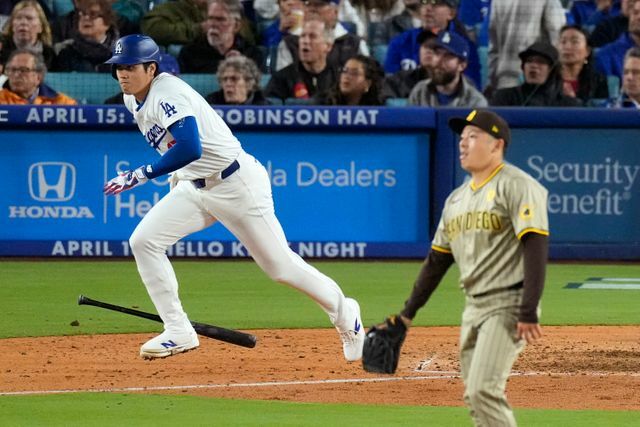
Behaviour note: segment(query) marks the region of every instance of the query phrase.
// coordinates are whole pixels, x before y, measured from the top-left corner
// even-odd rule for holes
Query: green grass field
[[[381,406],[303,404],[298,403],[239,401],[182,396],[86,393],[44,396],[0,396],[1,425],[277,425],[417,425],[450,426],[471,425],[465,408]],[[1,276],[0,297],[4,316],[0,319],[0,338],[31,336],[148,332],[157,331],[160,326],[154,322],[75,303],[79,294],[120,305],[153,311],[153,307],[139,278],[133,261],[0,261]],[[193,320],[243,329],[330,327],[326,316],[310,299],[291,289],[271,282],[254,263],[247,261],[176,261],[174,266],[181,283],[181,300]],[[636,265],[613,265],[553,264],[549,266],[543,301],[543,325],[627,325],[640,323],[638,315],[639,290],[586,290],[566,289],[564,285],[594,277],[640,278],[640,268]],[[356,297],[362,305],[364,326],[379,322],[387,315],[399,310],[408,295],[419,268],[419,262],[314,262],[315,266],[339,282],[346,294]],[[618,426],[640,425],[640,411],[591,411],[515,410],[522,426]],[[458,325],[464,299],[455,282],[457,271],[451,270],[431,300],[415,319],[416,325]],[[148,414],[159,414],[152,422]],[[80,326],[70,326],[76,320]]]

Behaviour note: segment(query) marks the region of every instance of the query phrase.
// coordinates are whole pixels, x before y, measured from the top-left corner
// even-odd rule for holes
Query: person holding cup
[[[279,14],[278,18],[261,33],[261,44],[268,48],[277,46],[284,36],[291,34],[295,34],[299,35],[301,31],[304,18],[304,6],[302,0],[278,0]]]

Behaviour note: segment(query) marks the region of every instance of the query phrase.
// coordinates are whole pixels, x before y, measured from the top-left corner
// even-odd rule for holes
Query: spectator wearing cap
[[[522,70],[524,74],[524,83],[517,87],[501,89],[493,94],[490,104],[496,106],[563,107],[574,107],[582,105],[581,99],[568,97],[563,92],[563,84],[558,65],[558,51],[551,44],[544,42],[536,42],[519,54]]]
[[[270,105],[260,88],[261,74],[256,64],[249,58],[242,56],[233,56],[220,63],[217,73],[217,79],[221,86],[220,90],[208,94],[205,98],[210,104],[225,105]]]
[[[490,12],[489,33],[488,68],[488,89],[484,90],[486,95],[495,90],[520,85],[521,68],[518,54],[537,41],[542,41],[554,45],[558,42],[559,31],[566,22],[565,12],[559,0],[492,0]]]
[[[208,5],[207,16],[209,27],[204,35],[199,36],[195,41],[183,47],[178,56],[181,72],[186,73],[215,73],[220,62],[231,56],[242,55],[250,58],[258,64],[263,64],[263,55],[259,49],[239,34],[241,28],[243,7],[239,0],[211,0]]]
[[[44,83],[44,79],[46,72],[46,66],[42,55],[27,49],[19,49],[13,51],[10,55],[6,65],[5,71],[7,78],[0,92],[0,104],[6,104],[23,105],[27,104],[38,105],[77,105],[76,101],[65,94],[56,91]]]
[[[299,61],[288,66],[281,70],[274,73],[265,90],[265,96],[285,99],[292,98],[309,100],[314,97],[318,97],[329,90],[338,79],[338,71],[336,67],[328,63],[327,55],[331,52],[333,32],[325,26],[324,21],[314,19],[304,23],[299,45]]]
[[[467,65],[469,50],[466,40],[457,34],[447,31],[442,31],[436,38],[434,64],[431,79],[424,80],[418,83],[411,92],[408,101],[409,105],[436,107],[442,106],[479,108],[488,106],[487,99],[463,76],[463,72]]]
[[[356,35],[349,33],[346,29],[338,20],[338,5],[341,0],[307,0],[305,3],[304,15],[306,20],[313,20],[318,19],[324,22],[326,28],[332,32],[333,41],[332,48],[327,59],[330,64],[335,67],[340,67],[345,63],[347,59],[359,53],[369,57],[369,50],[367,44],[363,39]],[[283,38],[284,39],[278,44],[276,71],[280,70],[293,63],[299,61],[298,54],[299,35],[291,34]]]
[[[596,56],[597,69],[602,73],[608,76],[616,76],[622,80],[623,74],[623,67],[624,57],[626,53],[630,48],[640,46],[640,0],[628,0],[628,30],[624,33],[615,41],[600,48]]]
[[[463,24],[456,17],[458,0],[421,0],[420,15],[423,26],[405,32],[392,39],[389,45],[384,66],[385,73],[394,73],[402,69],[415,69],[419,61],[419,54],[420,44],[417,37],[424,31],[436,34],[444,30],[457,34],[466,39],[469,46],[469,53],[468,64],[465,73],[478,88],[481,84],[480,73],[480,65],[476,47],[467,34]]]
[[[408,98],[412,90],[420,81],[432,78],[435,65],[435,48],[437,36],[430,32],[423,32],[417,37],[420,44],[419,57],[419,67],[409,70],[401,70],[396,73],[386,76],[383,84],[382,95],[383,99],[394,98]]]
[[[627,108],[640,109],[640,47],[633,47],[625,54],[622,83],[621,94],[617,99],[611,100],[607,106],[611,108]]]

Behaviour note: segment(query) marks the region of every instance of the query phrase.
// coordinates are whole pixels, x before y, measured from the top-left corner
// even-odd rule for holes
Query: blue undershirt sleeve
[[[155,163],[144,168],[145,175],[150,179],[175,171],[200,158],[202,154],[202,148],[199,136],[198,127],[194,116],[188,116],[181,119],[169,126],[169,130],[175,139],[175,144]]]

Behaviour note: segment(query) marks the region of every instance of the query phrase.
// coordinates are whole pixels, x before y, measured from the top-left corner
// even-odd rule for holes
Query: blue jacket
[[[488,46],[489,42],[489,35],[488,35],[490,11],[491,7],[491,0],[466,0],[459,3],[457,15],[458,19],[468,28],[473,27],[480,32],[477,35],[477,44],[480,46]]]
[[[604,46],[598,50],[596,58],[597,70],[606,75],[614,75],[622,79],[623,73],[623,63],[625,54],[629,48],[636,46],[633,40],[630,36],[629,32],[625,32],[615,41]]]
[[[407,70],[416,68],[419,63],[419,51],[420,45],[417,40],[418,36],[423,30],[422,28],[418,28],[406,31],[393,38],[388,46],[387,55],[385,59],[384,70],[386,74],[395,73],[401,70]],[[469,44],[469,58],[467,67],[464,73],[467,77],[471,79],[477,88],[481,88],[481,82],[480,63],[476,47],[474,43],[468,39],[467,35],[456,29],[453,20],[449,26],[449,31],[455,32],[466,39]]]
[[[265,28],[261,35],[261,45],[268,47],[277,46],[280,42],[286,33],[281,32],[279,28],[280,24],[280,20],[278,17],[272,24]]]
[[[596,2],[592,0],[585,0],[581,1],[574,1],[572,4],[571,9],[568,15],[568,23],[575,24],[583,27],[590,26],[592,30],[600,21],[606,18],[616,16],[620,14],[620,4],[617,0],[610,9],[605,11],[598,11],[597,8]]]

